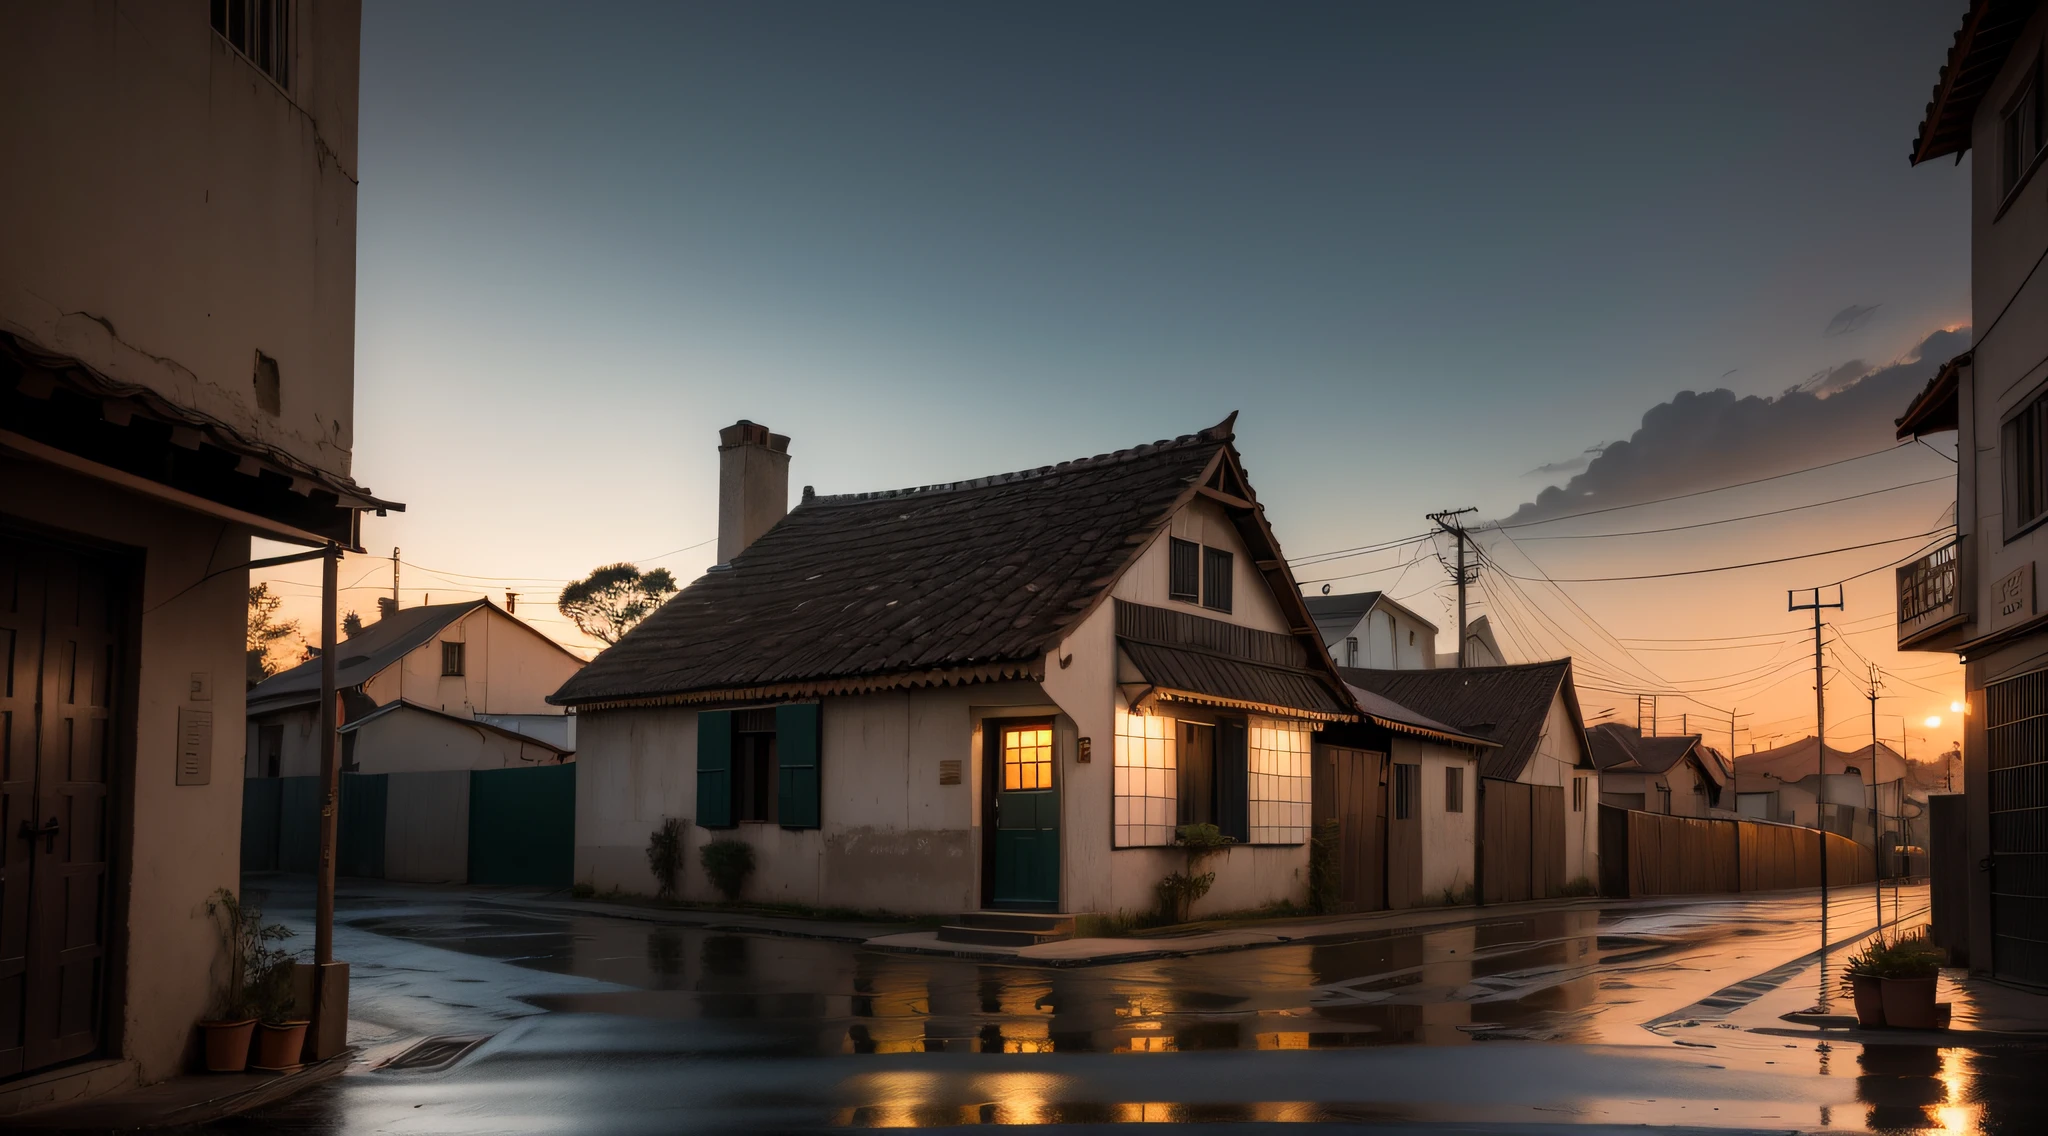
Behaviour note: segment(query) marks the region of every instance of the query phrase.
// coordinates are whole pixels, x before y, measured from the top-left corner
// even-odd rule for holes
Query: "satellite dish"
[[[1321,590],[1322,594],[1327,595],[1331,593],[1331,585],[1327,583],[1323,585]]]

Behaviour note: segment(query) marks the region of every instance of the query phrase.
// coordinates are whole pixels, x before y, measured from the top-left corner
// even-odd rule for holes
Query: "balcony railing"
[[[1931,642],[1939,632],[1957,628],[1964,620],[1958,597],[1958,546],[1954,542],[1897,569],[1897,616],[1898,644],[1899,648],[1940,649],[1945,645]]]

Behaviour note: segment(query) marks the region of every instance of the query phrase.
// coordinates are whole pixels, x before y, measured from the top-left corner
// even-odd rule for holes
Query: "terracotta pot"
[[[1884,980],[1878,976],[1851,972],[1848,976],[1859,1026],[1863,1028],[1883,1028],[1887,1023],[1882,991]]]
[[[237,1021],[203,1021],[199,1023],[204,1045],[206,1070],[210,1072],[225,1073],[237,1073],[245,1070],[249,1061],[252,1035],[257,1024],[254,1018]]]
[[[281,1071],[297,1067],[301,1062],[308,1022],[294,1021],[277,1024],[262,1023],[258,1029],[256,1039],[256,1055],[251,1064],[255,1068],[270,1071]]]
[[[1882,997],[1884,1017],[1888,1025],[1894,1028],[1921,1029],[1941,1028],[1935,1002],[1937,977],[1924,978],[1882,978]]]

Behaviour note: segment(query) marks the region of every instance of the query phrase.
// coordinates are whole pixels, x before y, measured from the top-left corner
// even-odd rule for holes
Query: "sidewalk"
[[[357,1055],[352,1051],[345,1051],[325,1061],[309,1064],[287,1073],[194,1074],[176,1077],[164,1082],[74,1104],[60,1105],[6,1118],[7,1130],[46,1133],[121,1132],[152,1129],[181,1129],[206,1124],[249,1111],[297,1093],[343,1073]]]

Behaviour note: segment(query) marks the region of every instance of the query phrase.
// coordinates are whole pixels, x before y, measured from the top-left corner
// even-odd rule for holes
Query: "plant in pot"
[[[1891,949],[1881,935],[1875,937],[1849,959],[1844,979],[1844,984],[1853,1001],[1859,1026],[1863,1028],[1880,1028],[1886,1025],[1882,994],[1883,976],[1890,963]]]
[[[1931,942],[1924,930],[1896,939],[1890,946],[1888,962],[1882,975],[1882,996],[1885,1023],[1894,1028],[1935,1029],[1942,1025],[1936,999],[1939,972],[1946,959],[1945,951]]]
[[[209,1072],[240,1072],[248,1067],[252,1036],[264,1011],[264,983],[269,980],[267,966],[272,951],[268,944],[290,936],[290,930],[278,925],[264,926],[259,906],[222,887],[206,903],[206,911],[213,918],[221,940],[226,967],[225,979],[215,1002],[215,1017],[199,1022],[206,1066]]]
[[[250,1067],[267,1071],[285,1071],[300,1065],[309,1022],[298,1015],[293,992],[294,953],[283,949],[264,946],[253,956],[250,968],[250,987],[253,1003],[259,1017],[255,1040],[256,1048]],[[293,933],[281,926],[265,927],[266,943],[288,937]]]

